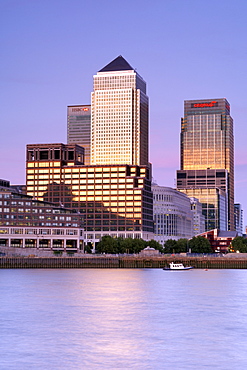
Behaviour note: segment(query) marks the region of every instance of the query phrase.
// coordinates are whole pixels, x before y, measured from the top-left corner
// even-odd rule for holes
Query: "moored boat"
[[[168,265],[171,267],[167,267],[163,268],[163,270],[174,271],[189,270],[194,268],[191,266],[185,266],[181,263],[172,262]]]

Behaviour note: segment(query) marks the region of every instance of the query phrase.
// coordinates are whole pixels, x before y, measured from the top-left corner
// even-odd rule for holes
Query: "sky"
[[[25,184],[25,175],[26,145],[30,144],[67,142],[67,105],[90,104],[90,98],[93,87],[93,75],[118,56],[122,55],[147,83],[147,93],[149,97],[150,123],[150,160],[153,166],[153,178],[161,186],[175,187],[176,170],[180,169],[180,124],[183,113],[184,100],[226,98],[231,106],[231,115],[234,120],[235,154],[235,203],[241,203],[244,210],[244,225],[247,225],[247,198],[246,194],[247,180],[247,41],[247,0],[151,0],[114,0],[0,0],[0,107],[1,111],[0,156],[0,178],[8,180],[13,184]]]

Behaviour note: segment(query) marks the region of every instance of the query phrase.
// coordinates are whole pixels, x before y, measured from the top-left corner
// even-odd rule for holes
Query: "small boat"
[[[185,266],[181,263],[172,262],[168,265],[171,267],[167,267],[163,268],[163,270],[176,271],[181,270],[179,271],[184,270],[189,270],[194,268],[191,266]]]

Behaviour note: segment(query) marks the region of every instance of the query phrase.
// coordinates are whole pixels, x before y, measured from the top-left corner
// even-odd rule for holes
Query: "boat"
[[[194,268],[191,266],[185,266],[181,263],[172,262],[170,263],[169,264],[170,267],[167,267],[163,268],[163,270],[174,271],[189,270]]]

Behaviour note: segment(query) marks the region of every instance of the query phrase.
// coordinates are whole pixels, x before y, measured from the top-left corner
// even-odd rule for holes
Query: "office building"
[[[84,166],[82,159],[81,147],[76,145],[52,144],[36,144],[27,146],[27,194],[31,195],[37,199],[51,202],[57,205],[75,209],[84,215],[85,242],[98,242],[104,234],[116,237],[124,237],[141,238],[148,240],[153,238],[153,207],[149,166],[113,165],[96,165]]]
[[[228,220],[228,195],[227,197],[228,189],[228,170],[214,170],[208,169],[206,170],[183,170],[177,171],[177,189],[184,192],[190,197],[194,197],[200,200],[202,207],[202,212],[205,218],[205,230],[209,230],[217,228],[221,230],[227,230]]]
[[[181,122],[181,158],[180,169],[177,173],[177,189],[185,193],[191,197],[196,197],[202,204],[206,230],[218,228],[222,230],[234,230],[234,149],[233,126],[233,120],[230,114],[230,105],[226,99],[218,99],[210,100],[207,99],[203,100],[191,100],[185,101],[184,110],[184,117]]]
[[[193,232],[194,228],[193,221],[193,213],[191,210],[191,203],[190,198],[183,193],[169,187],[159,186],[154,184],[152,185],[153,199],[154,225],[154,239],[161,244],[164,245],[168,239],[172,239],[177,240],[182,238],[186,238],[188,239],[194,236]]]
[[[235,204],[234,205],[234,221],[235,229],[238,233],[239,236],[242,236],[243,234],[243,212],[241,204],[237,203]]]
[[[88,106],[68,106],[69,123],[74,122],[70,127],[70,141],[75,139],[76,143],[66,145],[62,144],[39,144],[27,146],[27,194],[31,195],[38,199],[47,201],[77,210],[84,214],[85,241],[94,243],[100,240],[102,236],[142,238],[148,240],[153,238],[153,199],[151,189],[151,167],[148,161],[148,99],[146,95],[146,83],[128,63],[121,55],[99,71],[94,78],[94,90],[92,94],[91,111],[91,142],[85,141],[91,146],[90,166],[83,157],[87,150],[82,142],[77,142],[75,129],[79,120],[84,121],[79,117],[86,117],[90,111],[81,110]]]
[[[67,144],[75,144],[79,145],[83,147],[85,152],[84,159],[84,164],[89,166],[90,162],[90,158],[91,128],[91,105],[74,105],[67,107]]]
[[[0,185],[0,247],[31,248],[35,248],[41,250],[49,250],[56,251],[77,252],[83,249],[84,234],[83,227],[83,216],[74,210],[67,209],[63,207],[58,207],[53,204],[35,199],[30,196],[15,192],[10,186],[5,184],[4,187]]]
[[[146,83],[121,55],[99,71],[94,77],[94,90],[91,96],[91,110],[92,114],[91,123],[91,164],[96,165],[117,165],[121,164],[130,165],[149,165],[148,142],[148,98],[146,94]]]
[[[191,209],[193,216],[193,233],[192,231],[193,236],[195,236],[204,232],[205,232],[205,217],[203,216],[202,209],[202,205],[198,200],[197,198],[191,197],[190,200],[191,205]]]

